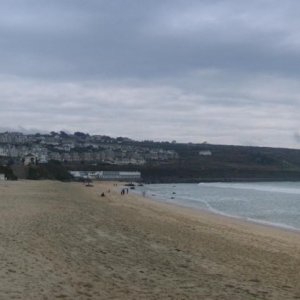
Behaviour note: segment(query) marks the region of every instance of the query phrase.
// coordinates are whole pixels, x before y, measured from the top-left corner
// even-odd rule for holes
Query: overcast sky
[[[230,0],[100,0],[0,0],[0,130],[10,129],[36,131],[78,131],[115,136],[126,136],[137,139],[169,140],[250,145],[300,147],[300,20],[299,16],[300,2],[293,0],[254,0],[250,1]]]

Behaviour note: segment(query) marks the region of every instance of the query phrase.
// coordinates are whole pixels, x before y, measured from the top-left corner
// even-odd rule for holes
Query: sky
[[[70,132],[78,131],[115,136],[124,136],[140,140],[146,139],[185,142],[284,147],[300,148],[300,37],[299,0],[254,0],[250,1],[230,0],[23,0],[0,0],[0,130],[15,130],[29,132],[65,131]]]

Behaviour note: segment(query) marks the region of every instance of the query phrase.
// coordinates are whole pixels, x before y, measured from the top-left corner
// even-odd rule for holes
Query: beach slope
[[[212,299],[300,299],[300,237],[298,233],[261,226],[210,214],[159,203],[130,194],[121,196],[117,187],[110,183],[99,183],[90,188],[78,183],[65,183],[50,181],[0,182],[0,299]],[[101,197],[101,192],[105,192],[105,197]]]

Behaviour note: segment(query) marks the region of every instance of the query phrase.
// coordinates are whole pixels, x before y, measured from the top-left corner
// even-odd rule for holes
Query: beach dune
[[[156,202],[136,195],[120,195],[118,188],[111,183],[97,183],[92,187],[86,187],[79,183],[64,183],[51,181],[0,182],[0,299],[212,299],[300,299],[300,239],[299,233],[248,223],[233,219]],[[104,191],[105,197],[100,196]]]

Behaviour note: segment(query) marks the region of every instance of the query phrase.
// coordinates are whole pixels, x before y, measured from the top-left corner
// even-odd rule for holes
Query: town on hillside
[[[140,176],[144,182],[155,183],[179,182],[244,181],[300,180],[300,149],[294,149],[225,145],[214,145],[206,142],[196,143],[179,143],[175,141],[171,142],[166,141],[158,142],[146,140],[138,141],[123,137],[114,138],[104,135],[91,135],[87,133],[77,132],[71,134],[62,131],[58,132],[27,134],[16,132],[6,132],[0,133],[0,172],[9,178],[73,180],[77,176],[88,176],[101,179],[108,178],[122,178],[130,176]]]
[[[150,148],[133,144],[131,140],[127,138],[113,138],[101,135],[91,135],[80,132],[76,132],[73,134],[69,134],[62,131],[60,133],[52,132],[49,134],[25,134],[18,132],[6,132],[0,133],[0,164],[15,163],[23,163],[24,165],[35,164],[44,164],[51,160],[69,163],[100,163],[120,165],[143,165],[149,162],[158,161],[167,161],[177,159],[179,155],[173,150],[166,150],[159,148]]]

